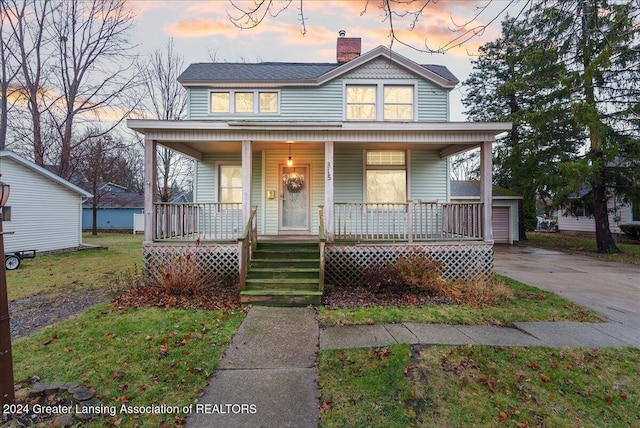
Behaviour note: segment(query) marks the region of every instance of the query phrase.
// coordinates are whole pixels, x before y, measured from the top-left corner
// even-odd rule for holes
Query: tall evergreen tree
[[[567,92],[566,97],[557,100],[554,104],[561,114],[574,116],[586,134],[586,146],[580,159],[564,165],[562,171],[574,184],[587,183],[591,188],[598,252],[619,252],[611,233],[608,217],[609,212],[608,201],[613,192],[633,193],[637,185],[629,187],[614,188],[621,175],[615,173],[618,166],[630,166],[637,161],[638,130],[637,126],[638,90],[640,83],[640,51],[638,42],[640,35],[640,5],[637,1],[580,0],[572,2],[544,2],[531,10],[529,20],[539,37],[557,52],[557,60],[547,65],[543,71],[563,63],[568,71],[558,78]],[[551,117],[547,113],[541,117]]]
[[[536,210],[536,199],[541,196],[547,196],[550,190],[558,186],[560,177],[556,173],[559,163],[573,158],[579,144],[580,132],[571,116],[560,115],[554,101],[567,96],[557,77],[566,74],[563,64],[557,60],[556,52],[543,41],[537,40],[527,22],[506,18],[502,25],[502,37],[481,47],[478,58],[473,62],[474,70],[465,84],[469,88],[463,100],[469,119],[480,121],[512,121],[512,130],[498,141],[495,147],[494,180],[499,185],[510,188],[523,195],[523,203],[519,207],[519,237],[526,240],[526,224],[535,225]]]

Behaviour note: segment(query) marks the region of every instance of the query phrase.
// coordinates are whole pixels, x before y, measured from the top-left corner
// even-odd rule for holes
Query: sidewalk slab
[[[547,346],[558,347],[586,347],[590,348],[605,347],[616,347],[625,346],[626,343],[594,327],[595,324],[575,322],[562,322],[530,322],[516,323],[517,327],[539,339]]]
[[[545,344],[534,337],[516,329],[503,327],[489,326],[458,326],[457,328],[463,333],[471,338],[474,343],[492,346],[542,346]]]
[[[348,326],[343,326],[329,327],[321,330],[320,335],[320,349],[342,349],[383,346],[397,343],[393,336],[387,330],[384,325],[352,325]]]
[[[318,328],[314,308],[283,308],[254,306],[250,310],[235,336],[219,365],[218,370],[233,369],[282,368],[308,368],[314,366],[318,344]]]
[[[465,345],[470,343],[474,343],[472,339],[463,333],[457,327],[450,325],[440,324],[403,323],[418,339],[418,343],[425,344]]]
[[[385,324],[386,330],[390,333],[397,343],[401,343],[416,344],[420,343],[418,338],[403,324]]]
[[[217,372],[204,395],[194,406],[194,412],[187,420],[186,428],[224,427],[229,428],[260,427],[290,427],[313,428],[317,427],[319,416],[319,395],[315,381],[317,374],[314,368],[300,369],[222,370]],[[245,409],[251,409],[250,405],[254,405],[255,414],[250,411],[241,412],[238,406],[226,406],[246,404]],[[203,412],[205,403],[210,405],[208,414]],[[218,408],[226,413],[216,412]]]
[[[624,342],[629,346],[640,348],[640,329],[633,328],[619,323],[609,322],[610,323],[590,324],[596,329],[619,339]]]

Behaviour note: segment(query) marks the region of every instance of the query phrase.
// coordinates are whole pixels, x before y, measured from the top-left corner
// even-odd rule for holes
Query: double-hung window
[[[349,120],[376,120],[376,86],[372,85],[348,85],[346,91],[346,118]]]
[[[242,203],[242,170],[241,166],[235,165],[219,165],[219,176],[218,201],[221,203]]]
[[[378,84],[347,84],[345,91],[345,120],[361,120],[374,121],[378,120],[393,121],[410,121],[414,120],[415,114],[415,85],[405,85],[380,83]]]
[[[369,203],[393,203],[404,204],[407,200],[407,182],[406,151],[366,151],[366,201]]]

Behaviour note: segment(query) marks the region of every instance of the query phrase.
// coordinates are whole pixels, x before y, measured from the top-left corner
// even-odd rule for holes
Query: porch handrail
[[[240,203],[178,203],[156,202],[154,206],[154,240],[187,240],[234,241],[242,234],[242,207]]]
[[[325,270],[325,252],[326,238],[324,212],[324,206],[320,205],[318,208],[319,220],[319,248],[320,252],[319,281],[319,286],[320,290],[324,290]]]
[[[245,290],[246,286],[246,276],[253,252],[254,252],[257,244],[257,206],[253,206],[243,234],[242,236],[238,238],[239,266],[239,281],[241,290]]]
[[[446,241],[483,240],[482,219],[482,203],[478,202],[460,203],[445,203],[421,201],[413,201],[405,203],[334,203],[335,233],[335,240],[366,241],[403,241],[407,242],[422,241]]]

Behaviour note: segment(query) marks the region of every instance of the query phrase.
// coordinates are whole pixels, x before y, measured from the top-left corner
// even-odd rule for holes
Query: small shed
[[[3,227],[5,232],[14,232],[4,236],[5,252],[32,250],[39,252],[75,248],[82,245],[82,204],[84,199],[92,197],[90,193],[36,164],[10,151],[0,151],[0,179],[11,186],[9,199],[3,210]]]
[[[511,244],[519,239],[518,226],[518,204],[522,197],[513,191],[494,185],[493,189],[492,212],[492,219],[493,237],[495,243],[506,243]],[[451,181],[450,186],[450,198],[452,202],[459,202],[480,201],[480,182],[476,180],[468,180],[466,181]]]

